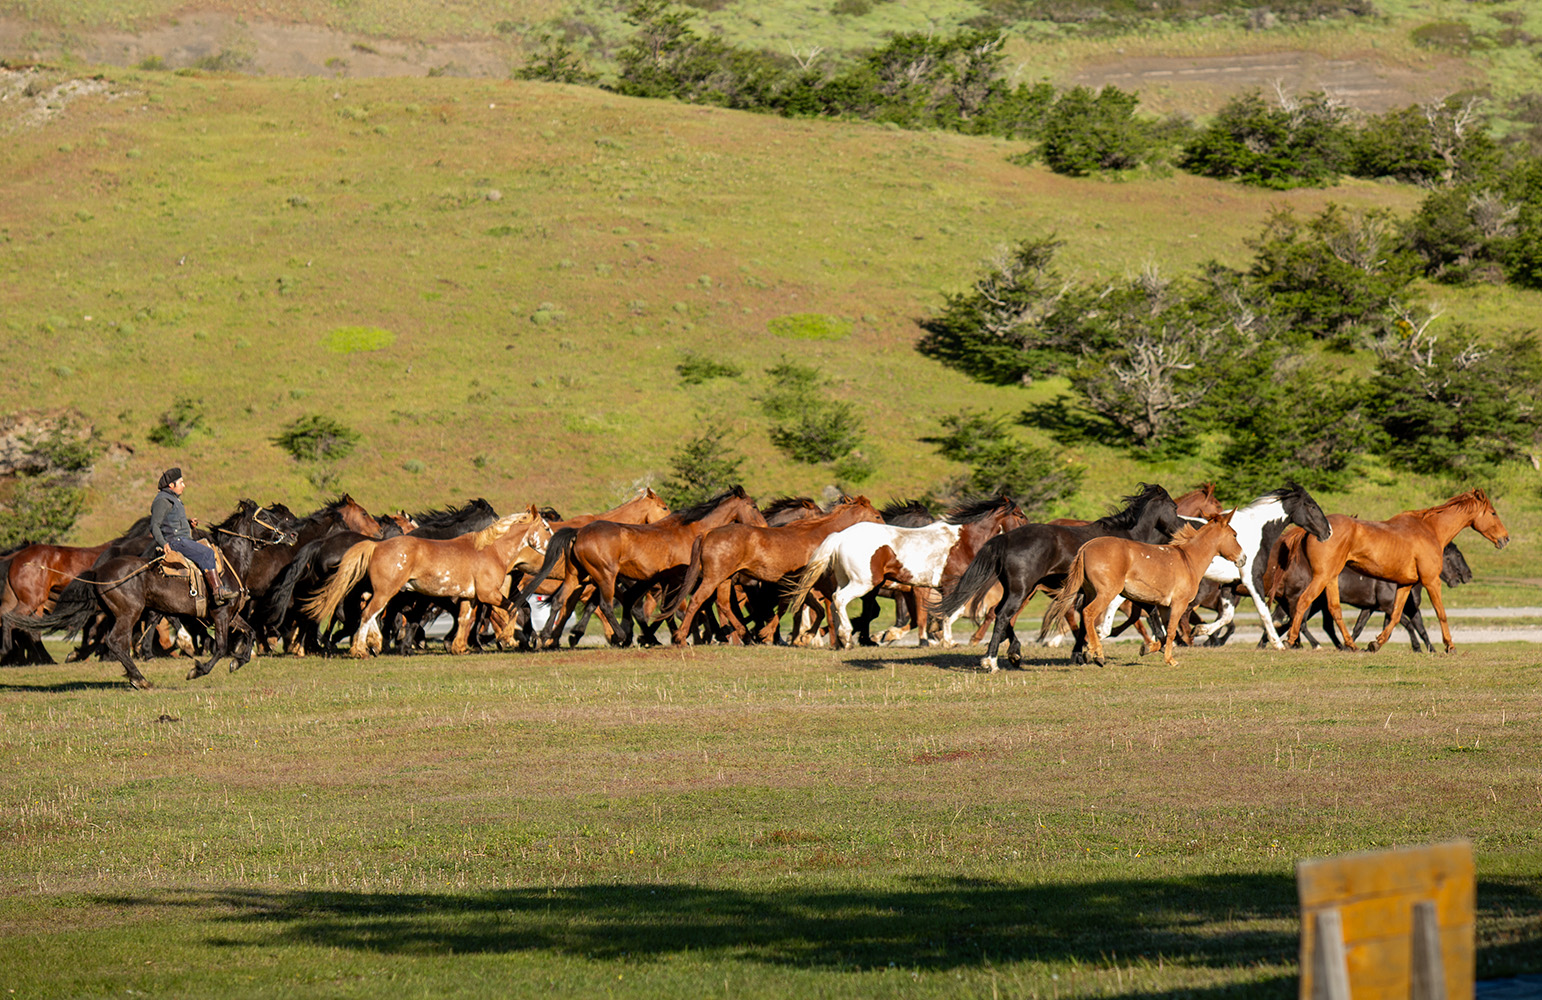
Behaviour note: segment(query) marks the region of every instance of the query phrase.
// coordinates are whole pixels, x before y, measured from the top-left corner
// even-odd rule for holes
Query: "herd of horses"
[[[843,496],[826,507],[806,498],[780,498],[761,508],[739,486],[674,512],[649,488],[610,511],[567,519],[535,504],[502,517],[485,500],[413,514],[374,516],[345,494],[307,515],[247,500],[206,533],[238,598],[224,605],[201,604],[188,577],[169,574],[151,540],[147,518],[99,546],[26,545],[0,555],[0,662],[52,662],[40,638],[51,631],[81,636],[72,660],[94,655],[120,663],[133,688],[150,686],[134,660],[182,650],[193,656],[188,678],[202,676],[227,656],[233,671],[251,659],[256,647],[328,654],[349,635],[351,656],[422,648],[426,626],[445,611],[456,617],[448,651],[460,654],[489,642],[526,649],[554,648],[568,626],[574,646],[596,610],[613,645],[662,644],[654,633],[668,621],[670,642],[822,643],[821,621],[833,647],[895,641],[914,627],[922,645],[954,646],[953,623],[966,613],[983,622],[972,641],[986,640],[981,667],[995,672],[1003,642],[1009,667],[1023,663],[1015,620],[1035,592],[1051,594],[1038,639],[1052,645],[1071,632],[1073,662],[1105,663],[1103,640],[1131,626],[1171,665],[1175,643],[1224,642],[1243,594],[1258,606],[1267,642],[1279,648],[1317,641],[1304,625],[1316,613],[1334,644],[1351,649],[1373,610],[1387,613],[1374,651],[1403,623],[1414,649],[1432,648],[1420,614],[1420,592],[1429,594],[1448,653],[1453,647],[1441,587],[1472,579],[1454,538],[1469,526],[1502,549],[1509,536],[1483,489],[1472,489],[1431,508],[1407,511],[1380,522],[1324,513],[1306,490],[1292,484],[1226,511],[1208,483],[1175,499],[1162,486],[1142,484],[1104,518],[1031,523],[1011,497],[971,498],[936,518],[918,501],[895,502],[879,510],[867,498]],[[894,598],[896,625],[873,639],[879,595]],[[1353,633],[1344,627],[1342,604],[1362,609]],[[536,598],[550,611],[538,632],[530,612]]]

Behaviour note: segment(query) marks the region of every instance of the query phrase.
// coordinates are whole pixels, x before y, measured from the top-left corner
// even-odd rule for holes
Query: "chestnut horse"
[[[740,645],[750,634],[731,606],[733,576],[739,573],[772,585],[801,570],[821,543],[831,535],[860,522],[882,523],[882,516],[863,495],[840,502],[827,513],[775,527],[740,524],[725,525],[703,535],[693,547],[687,572],[675,604],[658,617],[680,613],[681,621],[671,637],[676,646],[684,645],[698,611],[715,593],[718,613],[732,630],[729,642]],[[773,612],[769,623],[761,630],[761,638],[768,641],[779,626],[780,616]]]
[[[1389,621],[1367,648],[1374,651],[1386,643],[1401,618],[1403,608],[1413,584],[1423,584],[1439,620],[1446,652],[1452,651],[1453,644],[1441,592],[1444,547],[1469,526],[1502,550],[1510,537],[1484,490],[1475,488],[1432,508],[1402,512],[1384,521],[1367,521],[1344,515],[1330,515],[1331,535],[1325,542],[1309,536],[1302,544],[1302,553],[1313,575],[1297,600],[1285,645],[1294,646],[1308,611],[1319,594],[1326,593],[1329,611],[1348,649],[1357,649],[1342,620],[1338,576],[1346,565],[1398,585]]]
[[[632,640],[631,625],[635,607],[660,575],[682,569],[689,563],[694,540],[714,528],[733,522],[765,526],[764,518],[740,485],[713,498],[647,525],[628,525],[600,520],[576,529],[565,528],[554,536],[545,562],[520,590],[516,603],[521,604],[551,575],[560,559],[567,560],[567,568],[554,612],[541,634],[540,646],[550,647],[579,600],[584,584],[592,581],[596,587],[593,600],[611,633],[612,645],[629,646]],[[619,578],[635,581],[626,591],[619,621],[613,611]]]
[[[328,621],[349,591],[367,576],[372,590],[348,656],[364,658],[384,645],[377,619],[393,597],[403,590],[430,596],[455,598],[460,600],[457,629],[449,651],[458,655],[467,652],[467,639],[477,602],[501,606],[510,604],[503,584],[513,565],[527,555],[527,550],[543,553],[551,537],[551,528],[532,503],[527,510],[505,516],[480,531],[445,540],[400,536],[382,541],[362,541],[349,548],[326,586],[304,604],[305,613],[318,622]]]
[[[896,527],[886,523],[854,525],[827,537],[809,559],[791,592],[788,613],[794,616],[810,590],[829,570],[832,584],[828,599],[836,626],[832,647],[843,648],[852,645],[853,625],[846,609],[850,602],[884,584],[935,589],[951,584],[961,576],[980,547],[995,534],[1027,524],[1027,518],[1013,499],[1006,496],[969,501],[949,511],[943,519],[922,527]],[[919,602],[915,623],[922,646],[929,645],[925,602]],[[965,610],[961,606],[953,617],[942,619],[938,631],[946,638],[956,617]],[[891,628],[879,641],[894,642],[910,629]]]
[[[1072,655],[1073,663],[1089,658],[1100,666],[1106,664],[1100,633],[1110,607],[1122,596],[1137,604],[1154,605],[1168,610],[1167,634],[1162,650],[1165,664],[1175,666],[1172,650],[1181,618],[1185,616],[1213,559],[1226,558],[1241,569],[1247,558],[1230,523],[1234,511],[1208,521],[1199,529],[1186,524],[1168,545],[1153,545],[1110,536],[1091,539],[1079,550],[1061,587],[1045,614],[1039,638],[1042,643],[1051,632],[1064,632],[1068,615],[1079,608],[1081,616],[1075,628],[1076,642]]]

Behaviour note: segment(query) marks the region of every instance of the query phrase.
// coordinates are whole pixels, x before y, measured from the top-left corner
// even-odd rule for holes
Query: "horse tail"
[[[820,544],[794,583],[786,588],[785,595],[789,601],[786,615],[790,620],[800,610],[809,592],[813,586],[827,570],[840,544],[838,532],[827,536]]]
[[[974,558],[951,590],[937,599],[928,603],[929,614],[939,617],[951,616],[975,600],[1003,577],[1008,549],[1007,534],[997,534],[991,538],[979,549]]]
[[[304,603],[303,612],[318,623],[329,621],[345,596],[367,574],[373,554],[379,543],[373,540],[365,540],[355,544],[345,552],[335,572],[323,589]]]
[[[1069,630],[1067,623],[1069,614],[1077,605],[1085,578],[1085,567],[1083,554],[1078,552],[1068,572],[1065,582],[1055,595],[1045,613],[1038,640],[1043,643],[1050,635],[1059,635]]]
[[[652,621],[660,621],[679,614],[684,609],[701,578],[702,572],[702,559],[701,555],[702,545],[705,534],[700,534],[693,540],[691,554],[686,574],[668,607],[660,606],[653,615]]]
[[[541,567],[529,577],[512,602],[514,608],[525,604],[536,588],[548,578],[561,558],[570,557],[578,529],[567,527],[555,532],[548,543],[546,557]]]
[[[269,591],[267,615],[261,624],[274,627],[280,626],[292,606],[294,592],[300,581],[310,574],[312,560],[321,547],[322,539],[309,541],[298,550],[289,564],[282,570]]]
[[[99,610],[98,589],[95,585],[94,574],[88,570],[80,575],[60,592],[50,613],[41,616],[21,615],[7,613],[4,617],[5,622],[10,628],[41,633],[63,630],[69,638],[85,627]]]

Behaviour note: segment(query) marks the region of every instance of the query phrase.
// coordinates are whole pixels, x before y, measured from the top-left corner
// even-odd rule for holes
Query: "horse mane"
[[[1474,488],[1451,498],[1444,502],[1433,507],[1403,512],[1413,514],[1427,514],[1445,510],[1454,507],[1478,507],[1491,506],[1491,502],[1483,488]]]
[[[454,527],[484,517],[491,521],[496,521],[498,516],[490,504],[484,498],[477,498],[460,507],[449,506],[444,509],[434,509],[410,515],[411,519],[417,523],[419,527],[411,533],[420,535],[426,533],[425,529],[433,531]]]
[[[1130,530],[1137,526],[1144,511],[1150,504],[1164,500],[1172,504],[1172,499],[1166,490],[1161,485],[1138,483],[1136,493],[1123,498],[1124,507],[1098,519],[1095,523],[1108,530]]]
[[[790,510],[820,510],[819,506],[812,498],[805,496],[783,496],[770,501],[761,511],[762,515],[768,520],[774,516]]]
[[[130,539],[145,536],[151,534],[150,519],[148,514],[137,520],[124,532],[108,544],[120,543]]]
[[[893,519],[906,515],[934,517],[933,512],[924,501],[917,499],[891,500],[879,510],[886,523],[892,523]]]
[[[244,498],[238,501],[236,510],[221,522],[213,527],[217,530],[233,531],[235,525],[244,517],[249,518],[258,508],[256,501]]]
[[[1008,496],[994,496],[992,497],[967,497],[945,514],[945,519],[949,524],[959,525],[972,523],[1000,510],[1013,502]]]
[[[472,534],[471,541],[474,550],[480,551],[507,534],[520,519],[528,515],[528,511],[519,511],[503,517],[494,522],[490,525]]]
[[[1169,543],[1173,545],[1180,545],[1197,536],[1201,526],[1197,526],[1186,520],[1180,524],[1178,531],[1174,533]]]
[[[737,485],[714,497],[675,513],[676,523],[692,523],[705,517],[723,503],[732,498],[749,499],[741,486]]]

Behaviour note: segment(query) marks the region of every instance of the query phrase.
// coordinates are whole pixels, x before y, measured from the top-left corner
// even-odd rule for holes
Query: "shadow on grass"
[[[747,890],[675,884],[632,884],[464,893],[398,893],[169,890],[132,897],[98,897],[111,906],[169,906],[209,910],[211,918],[266,931],[215,944],[324,947],[395,955],[549,952],[603,959],[643,960],[690,952],[767,965],[844,970],[898,966],[933,971],[965,970],[1026,959],[1103,965],[1111,954],[1224,969],[1295,962],[1297,931],[1276,926],[1296,918],[1295,882],[1287,875],[1245,875],[1034,885],[963,878],[913,879],[897,888]]]
[[[847,657],[843,662],[846,667],[862,670],[882,670],[897,662],[902,662],[908,666],[931,666],[941,670],[978,673],[985,673],[980,665],[981,654],[976,646],[975,651],[944,652],[939,651],[906,658],[902,661],[873,654]],[[1056,655],[1046,651],[1044,655],[1038,656],[1024,655],[1021,670],[1036,671],[1048,670],[1057,671],[1067,671],[1071,666],[1068,655]],[[1012,670],[1003,655],[999,658],[1000,670]]]
[[[120,677],[116,680],[92,681],[72,681],[55,684],[11,684],[0,681],[0,693],[11,692],[29,692],[60,693],[80,691],[122,690],[131,694],[132,690],[126,680]]]

